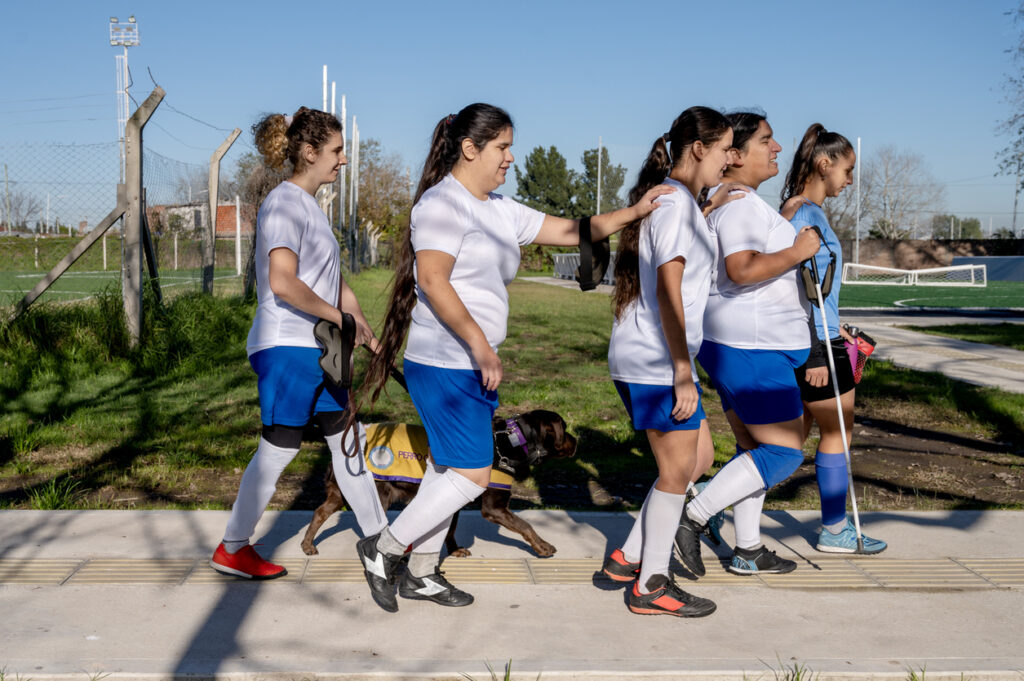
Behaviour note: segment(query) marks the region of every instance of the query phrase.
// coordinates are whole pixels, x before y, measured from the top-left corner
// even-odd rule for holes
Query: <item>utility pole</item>
[[[854,262],[859,265],[860,218],[861,212],[861,167],[862,163],[861,152],[861,138],[857,137],[857,144],[856,185],[855,227]]]
[[[115,56],[115,60],[117,83],[117,108],[118,134],[120,142],[120,182],[125,183],[125,166],[126,160],[125,137],[125,128],[129,115],[129,106],[128,89],[129,85],[128,56],[127,48],[131,46],[137,46],[141,43],[138,28],[135,16],[131,15],[125,24],[121,24],[117,17],[110,16],[109,35],[110,46],[122,46],[122,54]]]
[[[1013,236],[1015,237],[1017,233],[1016,227],[1017,221],[1018,201],[1021,185],[1021,177],[1022,161],[1024,161],[1021,156],[1018,156],[1017,171],[1016,175],[1015,192],[1011,231]]]
[[[599,135],[599,143],[597,153],[597,182],[596,205],[595,214],[601,214],[601,197],[602,155],[602,137]]]

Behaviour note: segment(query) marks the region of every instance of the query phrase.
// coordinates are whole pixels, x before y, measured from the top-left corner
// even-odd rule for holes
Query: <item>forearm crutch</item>
[[[834,394],[847,469],[848,485],[857,540],[857,553],[863,553],[864,547],[853,480],[851,458],[845,424],[845,420],[838,383],[834,356],[828,330],[827,313],[825,308],[823,291],[815,257],[811,258],[801,265],[801,275],[803,279],[805,293],[811,303],[817,305],[821,313],[822,331]],[[826,245],[831,257],[831,261],[826,271],[827,287],[831,289],[832,276],[834,275],[836,256]],[[824,246],[825,242],[821,231],[817,226],[813,227]]]

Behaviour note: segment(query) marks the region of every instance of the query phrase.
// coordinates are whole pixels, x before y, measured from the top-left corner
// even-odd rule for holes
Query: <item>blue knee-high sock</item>
[[[847,467],[844,453],[828,453],[817,451],[815,459],[816,478],[821,502],[822,524],[827,527],[846,522],[846,499],[848,480]]]

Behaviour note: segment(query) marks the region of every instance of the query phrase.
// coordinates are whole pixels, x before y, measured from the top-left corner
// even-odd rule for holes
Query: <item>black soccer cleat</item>
[[[396,574],[403,556],[399,555],[391,555],[377,550],[376,546],[380,533],[358,540],[356,547],[373,600],[383,609],[388,612],[398,612],[398,606],[395,590]]]
[[[699,525],[690,519],[684,511],[675,535],[675,544],[680,556],[681,561],[686,568],[697,577],[703,577],[706,573],[705,567],[701,557],[700,535],[709,533],[707,524]]]
[[[626,560],[621,549],[615,549],[605,560],[602,567],[602,573],[610,579],[617,582],[631,582],[635,580],[640,570],[641,562],[630,562]]]
[[[672,580],[667,576],[658,574],[651,577],[646,584],[649,593],[641,593],[638,582],[634,582],[628,598],[628,609],[637,614],[646,614],[650,615],[665,614],[680,617],[702,617],[712,614],[718,606],[710,600],[698,597],[684,591]]]
[[[421,577],[415,577],[407,570],[404,574],[399,585],[399,593],[403,598],[419,600],[428,600],[449,607],[462,607],[474,603],[474,597],[451,584],[439,569],[435,569],[434,573]]]
[[[727,570],[735,574],[745,575],[758,574],[784,574],[794,571],[797,567],[796,562],[778,556],[774,551],[768,550],[764,545],[756,549],[744,549],[737,546]]]

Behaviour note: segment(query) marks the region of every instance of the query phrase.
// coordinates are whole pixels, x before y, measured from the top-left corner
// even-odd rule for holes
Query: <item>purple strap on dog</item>
[[[529,456],[529,450],[526,437],[524,435],[516,419],[506,419],[506,427],[510,445],[514,447],[521,447],[524,452]]]

